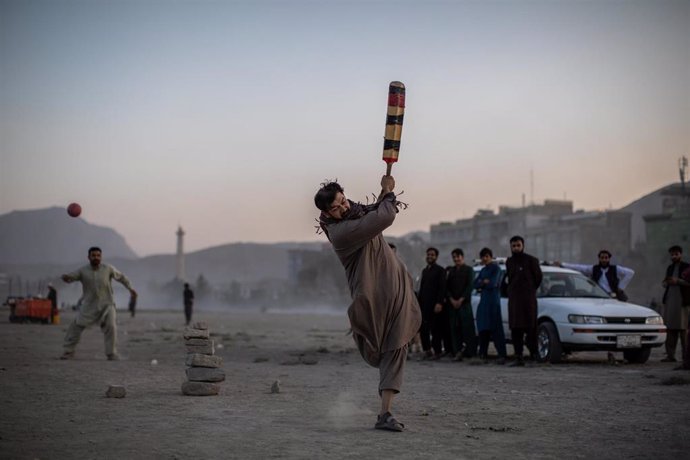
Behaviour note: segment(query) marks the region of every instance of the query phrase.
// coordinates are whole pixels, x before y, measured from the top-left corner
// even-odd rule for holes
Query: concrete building
[[[645,250],[648,261],[661,267],[668,263],[668,248],[673,245],[680,245],[683,249],[686,261],[690,253],[690,188],[682,184],[666,187],[661,193],[663,198],[662,205],[662,212],[643,216],[646,232],[646,241]]]
[[[573,262],[584,262],[595,261],[598,251],[603,248],[610,250],[616,257],[618,264],[628,254],[630,246],[630,213],[615,211],[591,212],[573,212],[573,202],[565,200],[547,200],[542,204],[537,204],[521,207],[500,206],[497,214],[492,210],[479,210],[474,217],[457,221],[453,223],[447,222],[431,225],[431,245],[440,249],[442,263],[450,263],[449,252],[457,246],[464,250],[468,260],[478,258],[478,252],[484,246],[492,249],[496,257],[504,257],[509,255],[509,238],[517,233],[526,239],[526,251],[544,260],[557,260]]]

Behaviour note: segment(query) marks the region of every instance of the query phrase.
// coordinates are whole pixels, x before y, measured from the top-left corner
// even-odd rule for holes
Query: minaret
[[[184,252],[183,247],[183,238],[185,233],[179,225],[176,233],[177,237],[177,243],[176,266],[176,279],[182,281],[186,280]]]

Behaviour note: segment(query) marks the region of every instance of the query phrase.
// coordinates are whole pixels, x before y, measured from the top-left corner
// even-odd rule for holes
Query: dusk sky
[[[523,192],[530,200],[530,169],[534,176],[534,200],[570,198],[578,210],[617,208],[678,179],[678,157],[690,155],[690,0],[674,1],[290,1],[0,1],[0,213],[81,203],[85,221],[115,228],[139,255],[174,252],[176,226],[183,225],[188,251],[231,242],[326,241],[315,233],[313,195],[323,179],[339,179],[351,199],[361,200],[378,191],[385,164],[381,161],[388,83],[397,79],[408,87],[400,161],[392,168],[402,200],[410,204],[386,234],[398,236],[414,230],[429,230],[430,224],[472,216],[480,208],[520,204]]]

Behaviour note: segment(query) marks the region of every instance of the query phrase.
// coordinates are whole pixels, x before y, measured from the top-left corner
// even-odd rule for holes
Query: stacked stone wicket
[[[182,384],[182,394],[196,396],[218,395],[220,388],[219,382],[225,381],[225,373],[220,367],[222,363],[222,358],[214,355],[214,343],[210,336],[207,323],[199,322],[186,329],[183,335],[187,352],[186,365],[188,366],[186,370],[187,381]]]

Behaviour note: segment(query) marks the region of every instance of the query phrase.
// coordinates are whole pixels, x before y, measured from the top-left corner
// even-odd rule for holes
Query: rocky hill
[[[44,208],[46,209],[14,211],[0,216],[0,264],[66,264],[86,261],[88,246],[100,246],[109,257],[136,259],[137,255],[128,245],[123,237],[111,228],[91,224],[80,218],[72,218],[60,207]]]

